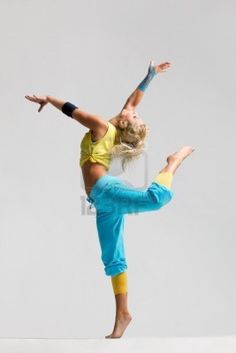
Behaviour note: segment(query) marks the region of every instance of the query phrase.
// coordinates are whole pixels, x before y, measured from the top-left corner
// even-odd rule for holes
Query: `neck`
[[[114,126],[118,128],[118,124],[119,114],[118,115],[110,119],[109,118],[109,122],[113,124]]]

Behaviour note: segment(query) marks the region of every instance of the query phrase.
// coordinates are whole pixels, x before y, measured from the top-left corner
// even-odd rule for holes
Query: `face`
[[[120,114],[120,120],[127,120],[131,123],[144,124],[143,120],[141,119],[136,111],[131,110],[123,109]]]

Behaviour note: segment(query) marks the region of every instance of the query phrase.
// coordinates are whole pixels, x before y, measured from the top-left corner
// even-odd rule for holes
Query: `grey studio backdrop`
[[[123,174],[114,162],[110,172],[135,187],[144,189],[163,166],[168,155],[187,143],[197,149],[176,173],[173,186],[174,196],[173,201],[160,211],[126,216],[125,243],[128,264],[129,288],[128,301],[133,320],[125,336],[199,336],[231,335],[236,333],[235,206],[235,113],[235,2],[214,0],[196,1],[113,1],[11,1],[1,0],[0,21],[1,52],[0,161],[0,218],[0,337],[94,338],[108,335],[113,328],[115,303],[110,278],[104,274],[96,228],[94,211],[88,208],[79,164],[80,142],[87,129],[52,106],[46,106],[41,113],[37,112],[38,106],[24,99],[25,94],[51,95],[72,102],[86,111],[99,114],[108,120],[119,112],[128,96],[145,76],[150,59],[172,62],[172,68],[152,81],[138,110],[150,128],[146,153]]]

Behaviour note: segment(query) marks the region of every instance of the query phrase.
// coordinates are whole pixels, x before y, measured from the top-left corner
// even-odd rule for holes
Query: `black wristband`
[[[66,102],[62,107],[62,112],[68,116],[72,117],[72,112],[77,108],[79,108],[73,104],[69,102]]]

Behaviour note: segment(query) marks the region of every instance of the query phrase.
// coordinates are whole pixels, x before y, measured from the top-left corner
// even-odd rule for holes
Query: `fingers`
[[[26,95],[25,98],[33,102],[37,103],[42,104],[42,99],[40,98],[35,95],[32,96]]]
[[[154,61],[155,60],[150,60],[149,71],[149,72],[153,69],[155,69],[156,72],[161,73],[166,72],[167,69],[172,65],[171,62],[165,61],[167,62],[163,62],[159,64],[155,64]]]
[[[35,95],[33,95],[33,96],[35,100],[35,102],[40,103],[41,105],[41,101],[40,98]]]
[[[169,67],[171,66],[171,63],[167,62],[168,63],[164,63],[164,67],[168,68]]]
[[[169,63],[163,63],[159,65],[163,68],[167,68],[171,66],[171,64]]]
[[[41,111],[43,108],[45,104],[42,102],[41,102],[40,98],[39,98],[35,95],[32,96],[34,97],[27,95],[25,97],[26,99],[35,103],[41,104],[40,105],[40,106],[38,110],[38,112],[42,112]]]
[[[27,95],[28,96],[25,96],[26,99],[31,100],[33,99],[31,97]]]
[[[159,64],[161,66],[170,66],[172,64],[169,62],[164,62]]]
[[[169,69],[171,65],[171,63],[170,62],[166,62],[164,63],[160,63],[162,64],[158,65],[159,69],[159,73],[162,73],[167,71],[167,69]]]
[[[36,99],[32,97],[27,95],[26,97],[25,95],[25,98],[33,102],[37,102],[37,100]]]

